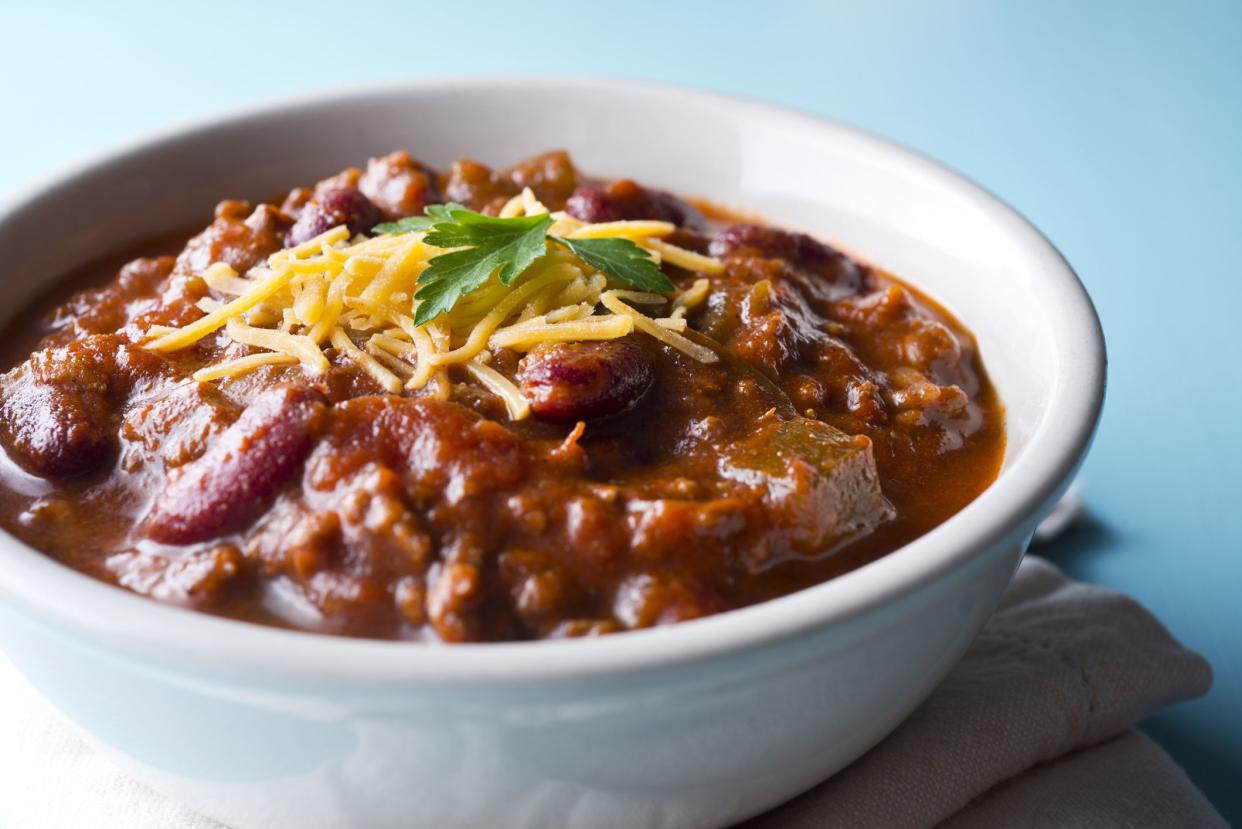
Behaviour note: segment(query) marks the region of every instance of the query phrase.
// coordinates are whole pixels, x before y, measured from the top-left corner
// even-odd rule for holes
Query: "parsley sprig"
[[[553,220],[548,214],[501,219],[484,215],[457,204],[427,206],[424,216],[410,217],[374,227],[375,232],[386,234],[425,232],[426,244],[451,250],[430,259],[427,269],[420,275],[415,296],[420,302],[415,315],[415,324],[421,325],[452,309],[462,297],[479,288],[495,274],[503,285],[512,285],[519,276],[547,254],[548,242],[562,245],[588,265],[625,285],[645,291],[666,292],[674,290],[674,286],[650,257],[649,253],[630,240],[621,238],[575,239],[547,235]]]

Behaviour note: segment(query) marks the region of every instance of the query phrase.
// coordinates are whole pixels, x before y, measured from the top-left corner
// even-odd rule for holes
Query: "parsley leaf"
[[[373,227],[372,231],[379,234],[394,235],[428,230],[436,224],[437,220],[429,216],[409,216],[394,222],[379,224]]]
[[[448,204],[435,204],[426,206],[424,210],[426,215],[405,217],[394,222],[378,224],[371,230],[376,233],[388,235],[396,235],[414,232],[428,231],[438,223],[453,221],[451,210],[465,210],[460,204],[450,203]]]
[[[534,262],[546,254],[546,235],[553,219],[547,215],[503,219],[486,216],[456,205],[427,207],[428,216],[434,221],[424,240],[435,247],[456,249],[432,258],[417,282],[421,286],[415,295],[420,301],[415,317],[415,324],[421,325],[450,310],[462,296],[480,287],[495,273],[502,284],[509,285]]]
[[[424,209],[424,213],[437,221],[453,221],[453,211],[458,211],[473,212],[466,208],[461,204],[454,202],[449,202],[444,204],[435,204],[427,205]]]
[[[553,221],[548,214],[500,219],[484,215],[454,203],[426,206],[424,216],[408,217],[395,222],[377,225],[374,232],[386,234],[424,232],[426,244],[448,250],[429,260],[429,265],[419,278],[415,296],[419,301],[414,324],[421,325],[452,309],[461,297],[479,288],[495,273],[502,285],[510,285],[528,268],[546,254],[548,238],[565,247],[589,266],[623,284],[640,290],[664,293],[676,288],[645,250],[630,240],[621,238],[577,239],[546,236]]]
[[[575,239],[554,236],[550,238],[566,247],[587,264],[620,282],[644,291],[663,293],[675,290],[675,286],[650,257],[648,252],[630,240],[621,238]]]

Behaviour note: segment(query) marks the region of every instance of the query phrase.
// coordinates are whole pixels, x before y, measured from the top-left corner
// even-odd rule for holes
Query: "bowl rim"
[[[389,684],[416,680],[421,684],[486,682],[490,686],[604,676],[704,660],[807,635],[890,603],[966,565],[1017,532],[1026,535],[1066,487],[1086,454],[1099,420],[1105,391],[1106,355],[1100,322],[1083,284],[1051,242],[1013,208],[968,178],[913,150],[857,127],[764,101],[685,86],[606,78],[541,75],[463,75],[411,79],[338,87],[253,103],[183,122],[123,142],[51,172],[0,199],[0,226],[12,220],[43,195],[99,168],[173,145],[212,129],[367,98],[501,87],[515,91],[592,90],[642,96],[685,98],[730,111],[739,119],[757,119],[866,146],[936,182],[990,215],[1042,271],[1047,288],[1058,373],[1046,401],[1045,413],[1020,456],[977,498],[943,524],[876,561],[831,580],[776,599],[702,619],[590,639],[452,644],[351,638],[263,626],[164,604],[80,574],[0,531],[0,598],[47,624],[109,642],[107,646],[143,660],[162,652],[203,669],[224,664],[252,675]]]

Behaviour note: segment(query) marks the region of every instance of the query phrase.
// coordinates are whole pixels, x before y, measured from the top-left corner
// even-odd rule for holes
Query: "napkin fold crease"
[[[936,826],[1038,826],[1131,827],[1171,825],[1151,818],[1151,804],[1167,800],[1185,805],[1176,827],[1223,826],[1223,821],[1171,760],[1137,732],[1088,752],[1075,753],[1127,732],[1140,720],[1169,704],[1204,694],[1212,682],[1211,668],[1200,656],[1182,647],[1154,617],[1132,599],[1102,587],[1070,581],[1048,561],[1029,555],[1021,564],[998,609],[959,664],[925,702],[883,742],[839,774],[790,803],[745,824],[746,829],[811,829],[860,826],[912,829]],[[1061,819],[1033,822],[1029,792],[1038,791],[1052,802],[1077,805],[1078,824]],[[1132,783],[1108,773],[1110,764],[1131,765],[1137,773]]]

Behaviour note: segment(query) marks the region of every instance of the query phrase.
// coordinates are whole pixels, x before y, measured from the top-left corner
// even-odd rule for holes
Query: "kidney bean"
[[[0,379],[0,439],[14,461],[33,474],[57,479],[87,474],[101,467],[111,456],[116,445],[116,423],[125,400],[137,388],[143,388],[163,376],[168,367],[160,356],[122,341],[117,335],[96,335],[63,346],[35,352],[28,360]]]
[[[842,254],[811,236],[755,224],[735,224],[724,229],[712,241],[709,248],[711,256],[720,257],[742,249],[749,249],[763,256],[810,262],[819,261],[827,262],[842,258]]]
[[[4,442],[14,460],[27,471],[44,477],[63,478],[85,474],[99,468],[111,453],[114,444],[107,394],[95,388],[70,389],[45,383],[22,381],[6,389],[0,419],[3,425]]]
[[[298,219],[286,234],[286,245],[293,246],[305,242],[339,225],[346,225],[351,233],[367,232],[382,219],[381,213],[371,201],[356,188],[338,188],[321,193],[304,207]]]
[[[200,458],[180,468],[157,498],[146,522],[147,535],[158,542],[188,545],[241,527],[262,512],[281,485],[297,470],[311,449],[315,437],[326,418],[324,402],[319,392],[299,387],[277,387],[259,394],[239,417]]]
[[[523,393],[530,401],[533,412],[541,418],[552,420],[584,420],[616,414],[634,406],[654,384],[654,371],[648,358],[638,346],[626,339],[597,342],[559,343],[531,351],[519,364],[518,377]]]
[[[832,301],[856,294],[868,286],[870,277],[867,270],[832,247],[808,235],[755,224],[736,224],[726,228],[714,237],[709,246],[710,255],[719,258],[735,253],[784,260],[789,267],[787,275],[793,277],[816,297],[826,301]]]
[[[667,221],[679,226],[700,227],[703,223],[701,214],[692,206],[670,194],[646,188],[630,180],[623,179],[613,182],[605,187],[586,185],[576,188],[565,204],[566,212],[582,221],[590,223],[644,219]]]

